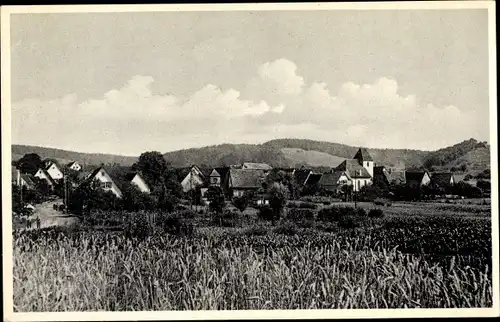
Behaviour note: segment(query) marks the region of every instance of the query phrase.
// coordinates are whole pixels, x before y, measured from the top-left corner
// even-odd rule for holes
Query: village
[[[431,172],[419,169],[415,170],[405,169],[403,163],[392,167],[376,164],[366,148],[359,148],[354,156],[331,168],[325,167],[312,169],[304,166],[297,168],[274,168],[265,163],[245,162],[243,164],[211,168],[194,165],[190,167],[176,168],[176,177],[184,195],[191,203],[195,197],[203,204],[208,205],[207,191],[212,187],[219,187],[228,200],[245,196],[251,196],[252,202],[255,206],[270,204],[265,185],[270,173],[280,173],[289,177],[300,190],[302,195],[320,195],[339,199],[343,201],[361,200],[364,192],[372,186],[381,188],[387,192],[396,187],[404,187],[419,191],[431,186],[434,192],[439,191],[451,198],[450,192],[457,184],[466,182],[467,186],[476,187],[478,179],[468,178],[463,174],[450,172]],[[62,165],[54,159],[44,159],[41,167],[26,171],[12,165],[12,183],[28,191],[39,189],[40,183],[52,193],[58,185],[63,187],[64,191],[61,209],[66,205],[68,185],[75,189],[84,182],[96,182],[102,190],[110,192],[117,198],[122,198],[124,184],[131,184],[142,193],[150,195],[152,188],[142,173],[129,167],[122,167],[121,172],[114,171],[114,166],[84,166],[78,160]],[[384,194],[376,197],[387,197],[391,195]],[[70,175],[74,180],[66,180]]]

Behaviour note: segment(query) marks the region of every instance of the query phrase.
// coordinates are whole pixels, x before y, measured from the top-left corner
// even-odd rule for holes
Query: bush
[[[309,209],[305,209],[295,208],[289,210],[287,215],[287,219],[288,219],[295,222],[306,221],[310,221],[314,220],[314,212]]]
[[[382,209],[374,208],[376,209],[371,209],[368,213],[368,217],[373,218],[381,218],[385,215],[384,214]]]
[[[129,221],[124,230],[125,236],[131,238],[144,239],[150,235],[151,235],[153,230],[145,214],[141,213],[137,213],[132,219],[133,220]]]
[[[384,206],[385,204],[385,200],[381,199],[382,198],[378,198],[376,199],[372,202],[376,205],[380,206]]]
[[[258,218],[262,220],[269,221],[273,220],[274,216],[274,215],[273,211],[271,207],[267,205],[262,206],[258,207]]]
[[[234,227],[238,225],[240,217],[238,213],[232,211],[227,209],[226,209],[222,212],[214,212],[212,218],[212,223],[215,225],[223,227]]]
[[[347,216],[366,216],[366,211],[362,208],[357,208],[346,206],[332,206],[334,207],[325,208],[321,209],[318,213],[318,220],[323,221],[339,221],[342,217]]]
[[[248,197],[244,195],[240,197],[235,197],[232,202],[235,207],[242,212],[246,209],[249,203]]]
[[[158,227],[169,234],[176,235],[186,235],[188,236],[193,234],[194,228],[191,222],[186,218],[181,217],[182,213],[173,213],[169,214],[164,214],[159,216],[159,220],[157,222]]]

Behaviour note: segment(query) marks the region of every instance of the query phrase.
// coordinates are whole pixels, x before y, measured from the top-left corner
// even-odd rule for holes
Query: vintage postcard
[[[5,321],[65,321],[318,318],[423,317],[478,317],[499,315],[498,180],[495,5],[493,1],[432,1],[426,2],[61,6],[7,6],[1,7],[3,292]]]

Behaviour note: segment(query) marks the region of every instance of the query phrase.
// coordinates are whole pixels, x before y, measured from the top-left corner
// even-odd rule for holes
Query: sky
[[[162,152],[226,143],[259,143],[278,138],[301,138],[377,148],[438,149],[472,138],[489,142],[488,45],[488,22],[486,10],[384,10],[260,11],[16,14],[11,15],[11,59],[12,143],[35,145],[78,151],[134,155],[153,150]]]

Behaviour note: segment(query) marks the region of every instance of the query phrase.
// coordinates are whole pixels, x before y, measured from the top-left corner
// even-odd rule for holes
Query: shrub
[[[258,218],[262,220],[269,221],[273,220],[274,216],[274,215],[273,211],[271,207],[267,205],[262,206],[258,207]]]
[[[362,208],[357,208],[346,206],[332,206],[334,207],[325,208],[321,209],[318,213],[318,220],[323,221],[339,221],[342,217],[349,216],[362,216],[360,217],[366,216],[366,211]]]
[[[374,208],[376,209],[371,209],[368,213],[368,217],[373,218],[381,218],[385,215],[384,214],[382,209]]]
[[[226,209],[222,212],[214,212],[212,218],[212,223],[215,225],[223,227],[233,227],[237,226],[240,218],[239,214],[230,210]]]
[[[314,212],[309,209],[305,209],[295,208],[289,210],[286,218],[295,222],[304,221],[309,221],[314,220]]]
[[[232,202],[235,207],[242,212],[246,209],[249,203],[248,197],[244,195],[240,197],[235,197]]]
[[[170,214],[164,214],[160,215],[157,221],[158,227],[169,234],[176,235],[192,235],[194,228],[191,222],[186,218],[181,217],[184,213],[172,213]]]
[[[124,230],[125,236],[131,238],[144,239],[152,233],[152,228],[149,223],[148,219],[144,213],[138,213],[129,221]]]
[[[219,187],[210,187],[207,192],[206,196],[208,201],[209,201],[209,207],[211,211],[218,213],[222,213],[224,209],[225,205],[225,200],[223,192],[221,188]]]
[[[385,200],[381,199],[382,198],[378,198],[376,199],[372,202],[376,205],[380,206],[384,206],[385,204]]]

